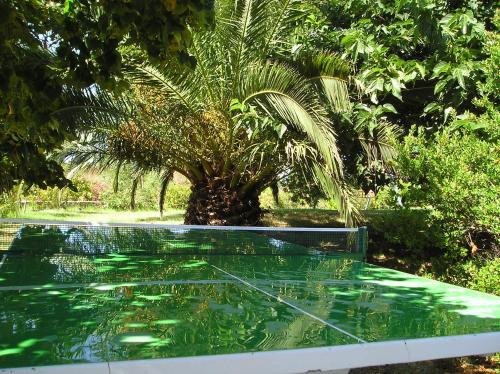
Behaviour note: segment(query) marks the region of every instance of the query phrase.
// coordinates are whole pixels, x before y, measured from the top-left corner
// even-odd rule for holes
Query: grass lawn
[[[14,218],[78,221],[105,223],[109,222],[118,223],[155,223],[182,224],[184,217],[184,210],[178,209],[166,209],[161,220],[158,211],[128,211],[90,207],[85,208],[48,209],[40,210],[29,210],[16,214]],[[268,226],[317,227],[343,227],[343,223],[340,219],[337,211],[332,210],[310,209],[275,209],[266,212],[263,218],[263,225]]]
[[[15,215],[15,218],[28,219],[58,220],[93,222],[102,223],[155,223],[178,224],[183,224],[184,210],[174,209],[166,209],[163,218],[161,219],[158,211],[128,211],[98,208],[69,208],[67,209],[28,210],[25,212],[21,212]]]

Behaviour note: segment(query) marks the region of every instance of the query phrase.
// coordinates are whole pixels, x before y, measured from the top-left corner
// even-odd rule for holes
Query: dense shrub
[[[440,247],[439,240],[439,230],[432,222],[430,218],[430,211],[423,209],[396,209],[392,210],[385,210],[372,213],[370,221],[371,229],[383,236],[383,240],[399,251],[402,255],[423,258],[427,257],[433,250],[433,248]]]
[[[259,197],[260,204],[263,209],[286,208],[295,209],[306,208],[310,205],[304,200],[294,198],[288,189],[280,188],[279,193],[279,205],[276,204],[273,197],[271,189],[268,188],[262,192]]]
[[[94,185],[94,181],[91,181],[84,176],[75,178],[72,181],[74,189],[51,187],[43,189],[35,186],[27,189],[22,185],[16,186],[15,191],[19,191],[15,194],[14,192],[16,203],[22,205],[26,201],[32,209],[54,208],[65,207],[67,202],[78,202],[95,201],[99,200],[101,190],[106,187]]]
[[[498,124],[486,118],[463,121],[455,121],[454,125],[427,138],[425,133],[421,130],[406,137],[400,148],[400,154],[397,161],[399,176],[398,186],[395,190],[401,197],[405,207],[427,207],[429,211],[429,223],[439,229],[441,236],[438,245],[454,257],[472,256],[496,250],[500,234],[500,187],[498,180],[500,173],[500,163],[498,163],[499,145],[499,133]]]
[[[500,259],[499,257],[489,260],[488,260],[481,264],[470,262],[468,272],[471,276],[468,282],[467,286],[476,290],[490,293],[495,294],[500,296]]]
[[[0,194],[0,217],[3,217],[15,215],[16,211],[17,211],[18,205],[16,195],[12,190],[10,193],[4,193]]]
[[[500,234],[500,186],[498,182],[500,174],[498,113],[478,117],[456,119],[451,126],[433,134],[427,134],[423,129],[415,130],[399,145],[399,155],[395,166],[398,171],[397,180],[388,190],[390,194],[389,200],[396,211],[372,218],[374,229],[383,235],[384,239],[403,253],[418,257],[423,262],[428,262],[432,268],[426,270],[436,278],[490,292],[499,292],[494,283],[500,279],[498,262]]]
[[[152,173],[144,176],[139,184],[136,194],[136,209],[141,210],[159,210],[159,203],[160,181],[157,174]],[[102,194],[102,202],[109,208],[126,210],[130,209],[131,191],[133,179],[129,171],[123,170],[120,176],[117,193],[111,187]],[[168,187],[165,197],[165,208],[178,209],[182,209],[186,208],[190,192],[190,185],[171,182]]]
[[[191,190],[190,186],[182,184],[171,183],[168,187],[165,198],[165,208],[178,209],[185,209],[187,206],[187,204]]]

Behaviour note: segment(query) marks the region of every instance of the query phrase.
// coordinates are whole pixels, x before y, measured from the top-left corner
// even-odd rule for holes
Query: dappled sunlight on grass
[[[104,222],[114,222],[133,223],[137,222],[148,223],[161,223],[182,224],[184,217],[184,210],[176,209],[166,209],[161,220],[158,211],[128,211],[98,208],[85,208],[83,209],[73,208],[71,209],[50,209],[35,211],[20,212],[15,218],[30,219],[65,220],[106,223]]]
[[[184,215],[185,211],[181,209],[166,209],[161,219],[158,211],[153,210],[145,211],[127,211],[102,208],[89,207],[87,208],[49,209],[39,210],[29,210],[17,213],[16,218],[31,219],[64,220],[102,222],[149,223],[182,224],[184,220]],[[264,226],[272,226],[311,227],[344,227],[344,224],[337,211],[333,210],[317,209],[286,209],[274,209],[265,213],[262,222]]]

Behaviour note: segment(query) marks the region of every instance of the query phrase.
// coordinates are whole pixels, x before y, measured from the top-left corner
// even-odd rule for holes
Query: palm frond
[[[103,170],[121,161],[111,153],[105,143],[98,141],[91,141],[87,139],[87,140],[80,142],[75,142],[67,143],[54,157],[62,162],[64,162],[72,168],[70,172],[73,175],[81,171],[94,169]]]
[[[224,58],[220,53],[221,48],[219,47],[217,39],[212,32],[207,32],[203,33],[197,33],[193,34],[192,42],[190,50],[197,62],[195,72],[191,73],[191,80],[195,74],[198,74],[200,83],[197,88],[198,91],[206,91],[206,95],[202,93],[205,106],[215,107],[219,107],[224,100],[224,89],[220,77],[225,75],[223,70],[225,65],[229,62],[228,57]]]
[[[303,1],[299,0],[268,0],[268,7],[270,16],[266,23],[266,32],[264,46],[262,50],[263,55],[267,56],[271,49],[283,49],[287,44],[290,35],[300,19],[306,17],[307,13],[302,9]]]
[[[160,67],[140,63],[128,64],[125,72],[131,83],[131,90],[119,98],[94,89],[81,93],[74,93],[67,108],[53,114],[62,120],[77,124],[81,129],[78,141],[61,156],[78,167],[100,167],[125,164],[134,170],[134,187],[138,186],[140,174],[150,170],[162,173],[162,192],[164,196],[170,171],[175,170],[185,175],[194,183],[218,177],[238,194],[255,193],[286,175],[295,164],[300,164],[321,183],[328,195],[338,199],[340,209],[349,224],[358,216],[350,198],[351,190],[346,186],[342,161],[328,103],[335,112],[349,110],[350,66],[338,56],[328,51],[306,51],[290,55],[291,31],[305,14],[302,0],[224,0],[216,2],[217,24],[214,30],[193,30],[193,42],[189,52],[198,61],[195,70],[181,69],[173,60]],[[358,136],[370,159],[391,157],[391,149],[384,143],[391,133],[381,128],[373,134],[359,126]]]
[[[350,71],[350,65],[338,55],[334,53],[326,51],[306,51],[299,52],[294,61],[294,64],[302,75],[318,89],[324,96],[327,102],[331,105],[333,110],[337,112],[342,112],[350,109],[350,103],[348,83]]]
[[[133,83],[144,85],[151,88],[159,88],[159,94],[164,95],[173,103],[184,107],[193,113],[198,113],[202,106],[199,100],[199,90],[202,86],[198,81],[198,75],[194,74],[185,73],[174,76],[173,72],[169,71],[170,66],[164,66],[161,70],[153,66],[145,64],[138,64],[128,66],[126,73]]]
[[[343,177],[342,163],[336,141],[328,116],[311,87],[297,72],[283,65],[268,62],[263,64],[256,64],[250,67],[245,73],[245,78],[241,86],[240,96],[243,102],[255,105],[266,114],[272,117],[277,118],[305,133],[311,141],[318,149],[321,156],[332,173],[338,177]]]
[[[161,219],[163,217],[165,198],[167,189],[169,184],[172,180],[174,175],[173,171],[170,169],[165,169],[162,173],[160,179],[160,183],[159,202],[159,207],[160,215]]]
[[[368,129],[364,129],[357,127],[355,128],[358,133],[358,138],[367,158],[369,168],[374,162],[381,161],[384,165],[388,166],[392,160],[396,157],[396,150],[394,146],[394,140],[398,137],[401,132],[396,126],[385,122],[379,122],[375,127]]]
[[[291,139],[286,145],[285,150],[288,160],[291,165],[298,164],[303,164],[305,168],[310,164],[304,161],[309,159],[314,160],[318,160],[318,153],[316,148],[310,144],[310,142]]]
[[[89,133],[97,128],[101,130],[115,128],[121,123],[134,116],[135,109],[133,102],[124,96],[116,96],[94,87],[89,89],[81,91],[73,90],[68,90],[64,96],[63,108],[51,113],[57,120],[77,128],[79,133]]]
[[[328,197],[336,200],[338,209],[347,227],[352,227],[361,222],[361,216],[358,210],[353,203],[352,196],[353,198],[353,190],[343,181],[330,174],[329,171],[317,164],[313,165],[315,178]]]
[[[229,18],[220,20],[223,26],[219,29],[221,44],[226,47],[229,53],[232,72],[233,93],[237,90],[242,74],[243,68],[250,63],[260,59],[268,25],[269,13],[268,2],[260,0],[237,0]]]

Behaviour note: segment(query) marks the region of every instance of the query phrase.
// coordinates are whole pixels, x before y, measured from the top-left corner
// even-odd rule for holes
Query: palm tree
[[[83,130],[81,139],[66,150],[65,157],[80,166],[99,163],[106,166],[130,163],[140,172],[155,170],[163,175],[162,181],[168,181],[174,171],[187,177],[193,186],[184,222],[192,224],[255,224],[261,216],[259,193],[284,178],[298,166],[312,174],[328,195],[337,199],[339,208],[349,225],[355,223],[357,212],[350,199],[351,193],[344,174],[342,158],[349,155],[340,155],[330,113],[350,110],[349,85],[350,65],[333,53],[326,51],[307,51],[291,54],[290,34],[305,15],[298,0],[238,0],[216,2],[216,27],[211,31],[195,31],[189,52],[197,61],[195,70],[186,70],[172,61],[158,67],[142,63],[133,63],[126,71],[131,82],[131,91],[126,95],[115,97],[102,91],[94,90],[70,95],[74,105],[58,112],[60,118],[77,122]],[[387,154],[387,146],[377,145]]]

